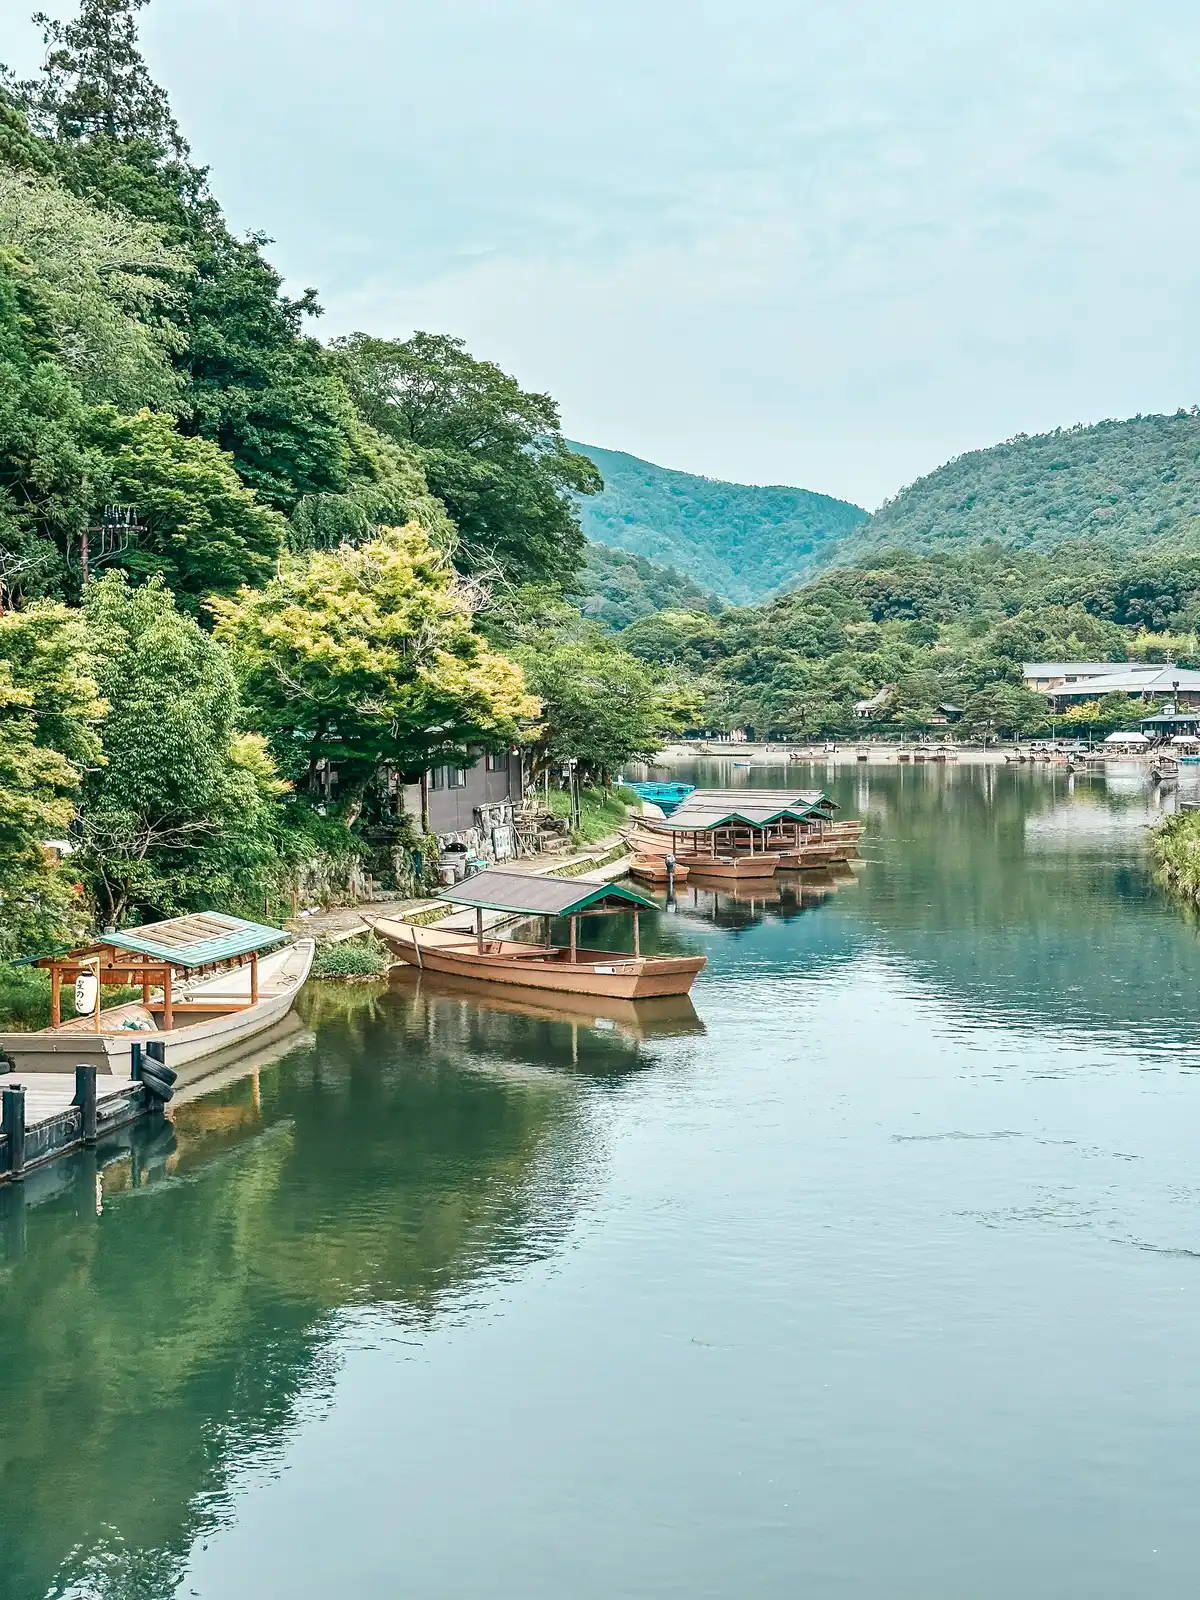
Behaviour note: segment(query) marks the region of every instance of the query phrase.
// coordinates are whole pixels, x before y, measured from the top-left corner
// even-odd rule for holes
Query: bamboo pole
[[[640,915],[639,911],[636,907],[633,912],[633,944],[634,948],[633,952],[635,957],[640,957],[641,952],[640,935]]]
[[[570,928],[569,959],[571,964],[577,963],[577,917],[573,914],[570,918]]]
[[[51,1025],[57,1027],[61,1022],[61,970],[57,961],[51,964]]]
[[[477,951],[480,955],[483,953],[483,907],[476,907],[476,929]]]

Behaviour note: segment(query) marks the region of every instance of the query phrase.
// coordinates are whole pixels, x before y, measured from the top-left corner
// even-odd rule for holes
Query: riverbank
[[[742,743],[711,741],[693,742],[681,741],[667,746],[656,755],[653,766],[670,766],[676,762],[706,759],[727,760],[753,766],[781,767],[796,763],[822,763],[834,766],[862,764],[864,755],[866,764],[901,765],[900,756],[930,763],[947,757],[954,762],[976,765],[1004,765],[1017,756],[1019,748],[1011,745],[985,747],[951,744],[839,743],[828,748],[825,744]]]

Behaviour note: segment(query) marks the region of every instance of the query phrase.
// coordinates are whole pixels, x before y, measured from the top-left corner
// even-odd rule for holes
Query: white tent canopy
[[[1149,737],[1139,732],[1113,732],[1103,741],[1107,744],[1146,745],[1150,742]]]

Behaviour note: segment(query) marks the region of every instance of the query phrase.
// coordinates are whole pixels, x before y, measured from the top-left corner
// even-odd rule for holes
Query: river
[[[0,1199],[0,1595],[239,1600],[422,1597],[936,1600],[1193,1595],[1200,1486],[1200,1103],[1197,928],[1154,889],[1143,856],[1155,799],[1140,778],[1067,780],[1023,768],[801,769],[870,826],[855,872],[780,880],[763,899],[685,892],[649,938],[709,956],[688,1013],[591,1021],[477,1000],[406,972],[388,990],[311,992],[287,1049],[175,1115],[107,1166],[85,1156]],[[779,783],[782,773],[710,764],[706,781]]]

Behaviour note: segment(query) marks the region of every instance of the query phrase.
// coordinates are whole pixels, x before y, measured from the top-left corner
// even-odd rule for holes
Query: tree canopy
[[[308,790],[316,790],[323,766],[337,770],[339,796],[355,805],[385,766],[403,772],[422,771],[439,759],[465,758],[469,746],[500,748],[517,740],[522,722],[538,712],[518,667],[490,649],[473,630],[470,608],[449,562],[417,524],[382,531],[365,545],[284,557],[277,575],[260,589],[243,589],[236,599],[213,602],[217,635],[231,650],[255,724],[269,734],[282,767]]]
[[[557,406],[548,395],[528,392],[495,364],[472,357],[460,339],[420,332],[405,341],[380,339],[359,333],[332,343],[339,369],[362,416],[380,432],[415,451],[432,491],[442,500],[458,531],[456,559],[464,571],[510,584],[567,581],[581,562],[584,545],[571,495],[593,495],[603,486],[598,470],[586,457],[572,451],[562,437]]]

